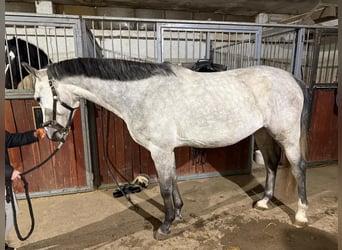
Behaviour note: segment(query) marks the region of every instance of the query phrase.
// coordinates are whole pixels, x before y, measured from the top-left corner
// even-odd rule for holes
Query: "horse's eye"
[[[36,100],[39,104],[41,100],[40,97],[37,97]]]

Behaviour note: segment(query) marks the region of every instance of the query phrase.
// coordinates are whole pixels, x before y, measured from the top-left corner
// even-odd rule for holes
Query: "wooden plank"
[[[132,156],[133,152],[132,153],[133,147],[132,145],[134,142],[129,133],[127,127],[125,123],[123,125],[124,145],[124,157],[123,174],[127,179],[129,182],[133,180],[133,160]]]
[[[140,148],[138,144],[134,142],[132,144],[132,161],[133,175],[133,179],[137,176],[143,172],[141,172],[140,155]]]
[[[120,118],[115,115],[114,116],[114,123],[115,137],[114,142],[115,160],[114,165],[118,179],[119,182],[125,182],[129,179],[125,176],[125,149],[124,128],[124,123]]]
[[[228,172],[232,172],[236,171],[237,172],[247,170],[249,166],[249,153],[250,155],[249,148],[250,138],[247,138],[234,145],[229,146],[220,148],[206,149],[206,162],[203,168],[203,173],[218,172],[223,173]]]
[[[100,182],[107,183],[108,183],[108,174],[106,168],[106,163],[104,157],[104,153],[103,142],[104,136],[107,136],[108,127],[108,123],[104,121],[103,117],[104,113],[101,107],[97,105],[95,105],[96,119],[96,125],[97,131],[96,129],[97,137],[98,157],[99,173]]]
[[[315,162],[337,160],[338,156],[337,152],[338,150],[338,143],[337,139],[338,127],[338,117],[336,107],[336,94],[334,89],[315,89],[314,94],[312,107],[311,120],[309,131],[308,147],[308,151],[307,160],[310,162]]]
[[[86,173],[84,155],[84,146],[82,129],[81,112],[77,110],[74,117],[73,122],[72,128],[73,133],[74,149],[75,153],[74,162],[71,167],[70,170],[71,182],[71,186],[77,187],[85,186],[87,185],[86,180]]]
[[[190,147],[180,147],[182,148],[177,148],[175,149],[176,167],[177,175],[180,176],[185,175],[190,172],[191,167],[190,152]]]

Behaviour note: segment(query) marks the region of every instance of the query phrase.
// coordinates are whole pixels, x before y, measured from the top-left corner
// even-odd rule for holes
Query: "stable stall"
[[[188,66],[193,64],[199,59],[209,59],[213,62],[227,66],[228,70],[262,64],[282,68],[292,73],[313,89],[307,161],[311,164],[337,160],[337,112],[336,101],[338,55],[337,46],[337,28],[290,25],[270,25],[201,21],[178,21],[150,19],[99,17],[93,16],[37,15],[6,13],[6,41],[15,38],[15,50],[6,43],[6,55],[8,87],[5,92],[5,128],[11,131],[24,131],[39,126],[39,106],[33,99],[32,86],[18,88],[14,80],[19,78],[18,83],[26,78],[21,67],[17,69],[15,65],[25,61],[31,64],[43,51],[51,63],[71,58],[80,57],[115,58],[154,62],[167,62]],[[119,182],[130,182],[140,173],[148,174],[153,180],[157,177],[151,157],[148,151],[134,142],[130,136],[124,122],[115,115],[92,103],[84,101],[75,116],[71,132],[59,153],[42,168],[31,173],[27,178],[30,184],[31,196],[43,196],[92,190],[97,187],[113,183],[112,177],[108,172],[109,167]],[[245,174],[250,173],[253,159],[254,137],[250,137],[234,145],[222,148],[204,149],[186,147],[176,148],[176,162],[179,179],[188,179],[208,177],[220,175]],[[11,150],[10,155],[13,165],[24,171],[45,159],[55,148],[56,144],[46,139],[36,144]],[[35,53],[27,53],[30,44],[36,47]],[[17,184],[16,191],[20,193],[24,190]],[[19,46],[21,40],[25,41],[23,46]]]

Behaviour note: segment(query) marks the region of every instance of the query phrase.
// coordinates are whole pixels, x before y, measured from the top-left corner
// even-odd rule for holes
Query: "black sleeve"
[[[33,143],[34,142],[38,141],[38,138],[34,136],[34,130],[30,131],[29,131],[21,133],[9,133],[7,130],[5,133],[5,143],[6,148],[16,147]]]
[[[5,164],[5,178],[6,182],[11,180],[11,177],[14,170],[12,166],[8,164]]]

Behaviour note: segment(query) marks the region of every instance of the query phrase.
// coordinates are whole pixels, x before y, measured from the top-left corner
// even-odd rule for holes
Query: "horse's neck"
[[[77,81],[73,81],[73,85],[69,85],[69,90],[77,96],[86,99],[99,105],[105,108],[119,116],[120,118],[125,119],[129,112],[125,103],[127,103],[127,98],[132,90],[129,89],[129,85],[125,82],[111,81],[110,82],[105,80],[88,78],[84,78]]]

